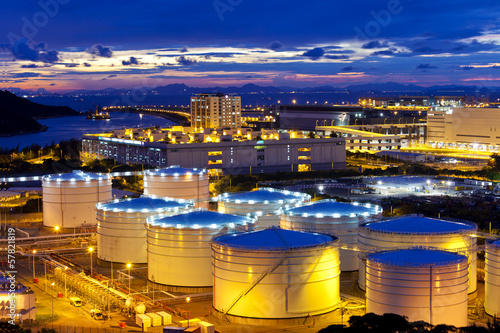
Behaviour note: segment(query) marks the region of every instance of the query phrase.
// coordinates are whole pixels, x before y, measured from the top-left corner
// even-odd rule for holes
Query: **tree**
[[[310,131],[307,136],[307,137],[312,139],[316,138],[316,134],[314,132]]]

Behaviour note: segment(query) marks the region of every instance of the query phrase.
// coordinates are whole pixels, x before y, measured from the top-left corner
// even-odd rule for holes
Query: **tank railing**
[[[459,248],[453,249],[437,247],[423,246],[400,246],[402,247],[384,248],[371,247],[367,249],[362,249],[360,248],[358,257],[362,260],[366,260],[367,255],[375,253],[386,252],[391,252],[403,250],[416,250],[414,249],[424,250],[439,251],[456,253],[464,256],[468,258],[469,264],[472,260],[469,254],[474,251],[475,253],[474,248],[471,252],[470,248]],[[456,259],[455,261],[451,261],[452,263],[456,263]],[[370,259],[373,260],[379,262],[375,259]],[[410,263],[409,266],[414,265]],[[406,262],[401,262],[402,264]]]
[[[293,250],[304,249],[315,250],[319,248],[323,248],[338,245],[338,239],[334,239],[334,240],[315,245],[306,245],[286,247],[285,246],[281,247],[258,246],[246,245],[238,245],[234,244],[228,245],[213,239],[211,243],[220,247],[228,250],[233,249],[245,250],[266,251],[272,252]],[[321,233],[325,236],[326,234]]]
[[[296,198],[288,199],[280,199],[278,200],[283,200],[285,202],[293,200],[302,199],[311,199],[310,195],[305,193],[288,190],[283,190],[270,187],[263,187],[253,191],[247,191],[227,192],[228,196],[226,200],[224,200],[225,198],[223,194],[221,194],[215,197],[212,197],[216,200],[213,200],[217,202],[221,200],[224,201],[232,201],[234,200],[229,200],[230,197],[234,195],[242,194],[260,191],[266,190],[272,192],[276,192],[280,193],[285,194],[284,192],[289,192],[288,196],[289,195],[291,195],[295,197]],[[240,203],[246,203],[245,199],[234,199],[237,200],[241,200],[242,202]],[[262,201],[257,201],[253,199],[250,199],[257,203]],[[272,201],[266,200],[270,202]]]
[[[427,217],[422,214],[407,214],[403,215],[400,215],[391,217],[387,217],[379,220],[379,222],[381,222],[395,220],[410,217],[423,217],[433,219],[444,220],[448,221],[459,222],[472,225],[476,225],[477,224],[473,222],[468,220],[458,219],[446,217],[441,217],[437,218],[433,217]]]
[[[343,229],[327,230],[311,229],[303,227],[304,228],[291,227],[293,228],[287,229],[290,230],[299,231],[313,233],[318,233],[325,234],[331,236],[341,236],[354,235],[358,235],[359,231],[359,228]]]
[[[275,269],[281,265],[288,256],[291,250],[287,250],[271,265],[253,282],[252,282],[250,286],[243,290],[233,301],[227,309],[223,311],[224,316],[225,315],[237,304],[240,299],[246,295],[256,286],[268,275],[272,273]]]

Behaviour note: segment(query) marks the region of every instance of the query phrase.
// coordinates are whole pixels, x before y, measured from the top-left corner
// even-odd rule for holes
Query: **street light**
[[[92,278],[93,274],[93,263],[92,259],[93,255],[93,249],[94,251],[93,247],[89,247],[88,252],[89,250],[91,262],[91,273],[90,275]]]
[[[64,291],[65,289],[65,293],[64,295],[66,299],[67,297],[67,289],[66,285],[67,287],[66,281],[67,275],[67,271],[68,267],[66,265],[65,268],[65,273],[64,271],[65,277],[65,287]]]
[[[59,226],[55,226],[54,230],[57,232],[59,231],[60,227]]]
[[[129,295],[131,291],[130,283],[132,282],[130,282],[131,278],[130,271],[132,265],[130,264],[132,263],[127,263],[126,268],[127,266],[128,272],[128,276],[129,274],[128,280],[129,278],[129,285],[128,287],[129,291]]]
[[[33,278],[35,281],[35,255],[37,252],[36,248],[35,250],[31,251],[33,252]]]
[[[187,317],[188,315],[188,321],[187,325],[189,328],[189,322],[190,316],[189,305],[190,299],[191,301],[190,297],[187,297],[186,299],[188,312]]]

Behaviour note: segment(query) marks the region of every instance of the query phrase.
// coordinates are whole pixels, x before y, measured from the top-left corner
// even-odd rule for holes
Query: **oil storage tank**
[[[152,217],[148,219],[147,227],[147,234],[148,276],[149,284],[161,289],[173,291],[202,292],[211,290],[213,285],[211,262],[211,241],[214,236],[237,232],[241,232],[254,229],[255,220],[248,217],[201,210],[197,210],[164,218]]]
[[[329,235],[272,228],[239,234],[221,236],[214,238],[212,245],[214,286],[213,305],[216,310],[228,316],[231,321],[246,324],[275,324],[287,320],[285,324],[303,324],[305,316],[314,316],[329,313],[338,308],[340,299],[339,294],[339,241],[337,237]]]
[[[477,225],[471,222],[429,218],[418,215],[407,215],[375,222],[369,222],[360,226],[359,231],[359,245],[361,249],[366,251],[377,250],[387,250],[395,248],[400,248],[416,246],[422,246],[457,252],[468,255],[469,263],[469,293],[475,292],[477,285],[477,244],[474,234],[477,230]],[[359,252],[360,262],[360,268],[358,284],[362,290],[365,286],[364,257],[363,252]]]
[[[197,169],[183,168],[179,166],[171,166],[166,168],[153,170],[146,170],[144,173],[144,195],[154,195],[162,197],[167,197],[191,200],[195,201],[195,208],[203,208],[208,209],[209,201],[209,176],[207,170],[203,169]]]
[[[424,321],[433,325],[444,324],[458,327],[467,326],[468,278],[468,258],[463,255],[446,251],[419,248],[376,252],[368,254],[366,258],[366,312],[381,315],[385,313],[393,313],[408,317],[408,321]]]
[[[97,230],[98,258],[101,260],[122,263],[147,263],[146,240],[146,227],[147,217],[156,216],[162,217],[182,213],[187,211],[193,208],[193,202],[181,199],[173,199],[153,196],[153,197],[144,196],[139,198],[131,198],[123,200],[115,200],[107,202],[98,203],[96,207],[97,221]]]
[[[357,230],[359,223],[370,221],[380,218],[382,214],[382,207],[373,204],[349,203],[343,203],[332,200],[321,200],[299,207],[284,210],[281,215],[280,226],[285,229],[324,233],[337,235],[345,248],[340,250],[341,263],[340,268],[343,271],[353,271],[358,269],[357,243],[358,239]]]
[[[112,192],[111,177],[106,174],[101,174],[89,173],[81,171],[74,171],[70,173],[53,174],[42,177],[43,209],[43,224],[47,227],[72,228],[96,226],[96,221],[95,208],[97,203],[103,201],[108,201],[112,199]]]
[[[286,209],[291,208],[310,202],[311,198],[309,194],[284,190],[280,190],[272,188],[262,188],[249,192],[231,193],[225,193],[217,196],[219,212],[240,215],[257,216],[257,227],[261,229],[273,226],[279,226],[280,220],[280,208]]]
[[[488,240],[486,244],[485,261],[485,309],[486,313],[492,316],[498,316],[500,313],[500,240],[496,239],[497,240]]]

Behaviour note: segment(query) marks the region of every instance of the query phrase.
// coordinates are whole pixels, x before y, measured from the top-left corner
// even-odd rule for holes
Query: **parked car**
[[[82,306],[82,302],[80,298],[76,297],[71,297],[70,300],[70,304],[76,307],[80,307]]]
[[[92,318],[96,319],[97,320],[103,319],[103,316],[100,310],[98,309],[91,309],[90,313]]]

